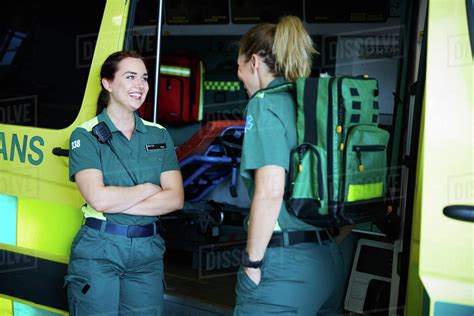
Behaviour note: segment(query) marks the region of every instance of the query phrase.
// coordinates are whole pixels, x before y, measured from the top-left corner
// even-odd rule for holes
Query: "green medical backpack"
[[[297,130],[298,144],[291,152],[286,197],[287,209],[302,220],[318,227],[335,227],[374,220],[378,216],[385,214],[386,210],[385,199],[387,187],[387,148],[389,140],[389,133],[378,126],[379,118],[378,83],[376,79],[363,77],[335,77],[331,78],[303,78],[296,81],[297,111]]]

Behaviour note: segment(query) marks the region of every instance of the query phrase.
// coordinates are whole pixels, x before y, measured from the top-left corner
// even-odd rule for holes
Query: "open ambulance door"
[[[0,315],[51,315],[64,314],[67,307],[63,286],[68,262],[71,242],[81,224],[82,216],[79,208],[83,201],[77,186],[68,180],[68,161],[69,137],[76,126],[96,115],[99,75],[101,65],[107,56],[123,47],[128,13],[129,1],[120,0],[68,2],[45,2],[40,5],[34,0],[2,2],[0,37],[0,162]]]
[[[419,261],[419,271],[411,269],[407,294],[407,304],[405,310],[407,315],[474,315],[474,135],[473,131],[474,115],[474,70],[473,61],[474,21],[473,0],[430,0],[428,7],[426,62],[426,78],[424,90],[423,109],[420,130],[420,139],[413,222],[413,231],[411,244],[410,267],[415,266],[414,262]]]

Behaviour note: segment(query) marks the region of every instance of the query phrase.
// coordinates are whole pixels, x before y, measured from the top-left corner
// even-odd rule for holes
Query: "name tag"
[[[161,143],[157,144],[147,144],[146,146],[146,150],[148,151],[152,151],[156,150],[163,149],[167,148],[166,143]]]

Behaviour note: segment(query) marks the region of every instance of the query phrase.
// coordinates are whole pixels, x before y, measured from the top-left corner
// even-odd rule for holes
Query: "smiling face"
[[[141,59],[129,57],[122,60],[119,64],[113,80],[102,79],[102,84],[110,93],[110,105],[116,104],[132,111],[137,110],[144,102],[149,89],[147,71],[144,63]]]

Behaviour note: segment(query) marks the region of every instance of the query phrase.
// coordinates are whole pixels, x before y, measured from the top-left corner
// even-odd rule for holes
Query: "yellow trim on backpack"
[[[356,185],[350,184],[348,190],[348,197],[346,201],[351,202],[370,199],[382,197],[383,193],[383,182],[377,182],[379,183],[364,184],[360,185]]]

